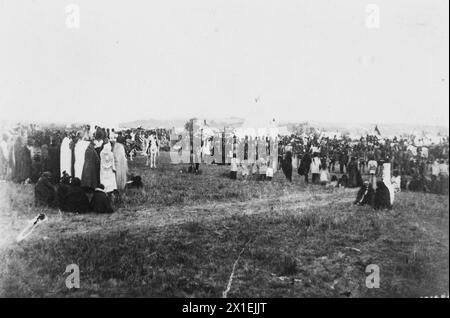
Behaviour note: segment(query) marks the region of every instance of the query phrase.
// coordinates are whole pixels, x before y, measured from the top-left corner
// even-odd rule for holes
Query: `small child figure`
[[[236,158],[236,154],[233,154],[233,158],[231,160],[231,165],[230,169],[231,169],[230,173],[230,177],[232,180],[236,180],[237,178],[238,164],[238,159]]]
[[[255,162],[251,164],[252,180],[257,180],[259,174],[258,169],[259,171],[259,167],[257,162]]]
[[[391,179],[391,183],[395,193],[397,193],[401,191],[401,176],[399,174],[398,170],[395,170]]]
[[[320,182],[322,186],[326,186],[327,184],[330,180],[330,174],[326,165],[322,165],[320,171]]]
[[[247,181],[249,174],[248,164],[245,159],[244,161],[241,165],[241,171],[243,180]]]
[[[269,159],[267,166],[266,172],[266,176],[265,180],[270,181],[272,180],[274,171],[273,168],[273,167],[270,160]]]
[[[266,177],[267,166],[266,161],[266,160],[262,158],[260,159],[259,168],[259,175],[258,180],[264,181]]]

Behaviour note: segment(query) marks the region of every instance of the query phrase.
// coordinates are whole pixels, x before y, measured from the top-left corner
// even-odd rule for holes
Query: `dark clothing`
[[[408,190],[414,192],[423,192],[425,191],[425,187],[424,182],[420,179],[416,177],[413,177],[408,186]]]
[[[292,158],[290,153],[288,153],[284,159],[282,165],[282,169],[288,181],[292,182]]]
[[[56,196],[58,208],[63,211],[67,211],[66,208],[66,203],[68,192],[70,188],[70,186],[71,185],[62,183],[57,186]]]
[[[106,193],[100,190],[96,189],[93,196],[91,203],[91,210],[96,213],[113,213],[113,210],[109,199]]]
[[[126,187],[127,189],[131,189],[134,188],[139,189],[143,187],[143,184],[140,176],[132,176],[130,181],[128,183],[127,181]]]
[[[342,187],[348,187],[348,176],[344,174],[344,176],[343,174],[339,180],[338,185]]]
[[[70,212],[87,213],[90,209],[88,197],[87,196],[82,188],[78,186],[70,186],[69,191],[68,189],[65,205],[65,210],[63,211]]]
[[[16,150],[16,171],[15,175],[18,182],[23,182],[27,179],[31,177],[32,167],[31,153],[27,146],[22,146],[17,149]]]
[[[59,181],[60,175],[60,147],[56,145],[50,145],[48,149],[48,158],[47,163],[48,169],[52,174],[53,180],[55,183]]]
[[[49,170],[48,167],[48,157],[49,151],[48,153],[49,147],[46,145],[48,144],[45,144],[41,146],[41,172],[44,172]]]
[[[310,169],[311,161],[312,161],[310,156],[307,152],[302,158],[298,170],[299,175],[305,176],[309,176],[308,175]]]
[[[391,209],[392,207],[391,203],[390,202],[390,194],[389,190],[384,183],[380,181],[381,182],[377,182],[377,188],[375,192],[374,205],[372,206],[376,209]]]
[[[348,167],[349,183],[348,187],[349,186],[350,188],[357,187],[359,182],[358,177],[358,165],[356,161],[352,160],[349,164]]]
[[[312,176],[312,183],[314,184],[319,183],[320,179],[320,174],[318,173],[313,173]]]
[[[370,184],[367,186],[362,186],[359,191],[358,190],[356,201],[355,199],[354,204],[362,206],[365,205],[373,205],[373,203],[375,192]]]
[[[87,148],[85,154],[85,159],[82,173],[81,182],[81,186],[86,188],[95,189],[99,185],[100,181],[100,159],[93,145],[91,143]]]
[[[36,152],[32,158],[31,163],[31,176],[30,178],[32,183],[36,183],[38,180],[41,174],[42,170],[41,156],[40,153]]]
[[[344,152],[342,152],[339,157],[340,171],[341,174],[344,173],[344,167],[346,172],[347,172],[348,155]]]
[[[55,202],[55,190],[53,186],[48,178],[44,176],[41,176],[35,186],[35,199],[36,205],[41,206],[54,206]]]
[[[71,168],[70,175],[73,177],[75,177],[75,169],[74,165],[75,161],[75,144],[77,143],[72,140],[69,145],[71,152]]]

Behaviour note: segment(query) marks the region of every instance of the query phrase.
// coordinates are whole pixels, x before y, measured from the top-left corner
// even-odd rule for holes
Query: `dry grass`
[[[44,209],[50,219],[34,231],[28,239],[18,244],[12,240],[31,217],[39,212],[33,206],[32,186],[1,184],[0,228],[2,232],[0,264],[0,296],[24,297],[129,296],[168,297],[220,297],[227,284],[233,263],[246,242],[250,241],[237,266],[228,297],[380,297],[441,295],[449,290],[448,243],[448,196],[414,193],[399,193],[393,211],[379,211],[353,206],[354,190],[326,190],[318,186],[306,186],[296,177],[291,185],[279,173],[273,182],[233,181],[225,177],[229,167],[209,166],[204,168],[201,175],[179,173],[183,167],[164,164],[154,170],[144,168],[142,160],[133,163],[132,171],[143,176],[146,192],[128,192],[116,205],[117,212],[111,215],[79,215],[65,214],[61,217],[56,210]],[[65,285],[65,267],[72,263],[78,264],[81,271],[81,288],[68,290]],[[381,289],[368,289],[365,285],[365,267],[369,264],[380,265]]]

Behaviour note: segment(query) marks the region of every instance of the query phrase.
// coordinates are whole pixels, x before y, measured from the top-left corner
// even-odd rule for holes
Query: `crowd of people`
[[[279,145],[279,162],[288,179],[292,178],[292,173],[289,162],[293,162],[294,168],[308,182],[308,174],[312,175],[312,182],[327,184],[332,182],[331,177],[339,175],[344,178],[347,187],[361,187],[363,182],[363,176],[367,176],[371,185],[375,188],[377,177],[381,177],[384,163],[389,163],[392,174],[392,181],[398,189],[407,189],[411,191],[419,191],[448,194],[448,165],[449,143],[448,137],[443,138],[439,144],[424,145],[422,140],[410,138],[382,138],[376,135],[366,135],[357,140],[353,140],[347,137],[321,138],[317,135],[313,135],[300,137],[293,135],[281,139]]]
[[[234,179],[270,181],[278,170],[282,170],[288,181],[292,181],[293,172],[297,171],[306,183],[320,184],[326,187],[339,187],[360,188],[356,204],[369,204],[375,208],[384,207],[387,200],[376,199],[403,190],[448,194],[448,164],[449,140],[447,136],[438,143],[424,145],[423,141],[411,138],[382,138],[376,135],[368,135],[355,139],[343,136],[331,138],[312,133],[307,135],[278,136],[278,143],[273,143],[267,138],[257,138],[251,142],[247,137],[233,144],[230,162],[230,177]],[[20,183],[35,183],[36,203],[58,207],[63,211],[84,213],[90,211],[101,213],[112,213],[110,199],[129,186],[142,186],[142,181],[128,174],[128,162],[139,152],[147,157],[146,165],[156,169],[156,158],[160,150],[171,150],[171,139],[169,131],[164,129],[146,130],[141,128],[117,130],[87,125],[70,130],[64,129],[41,129],[34,125],[24,126],[18,125],[12,129],[3,132],[0,144],[0,180],[10,180]],[[212,148],[213,143],[208,139],[200,144],[201,148]],[[215,151],[207,151],[211,157]],[[195,161],[197,171],[200,164]]]
[[[337,187],[360,188],[355,204],[362,205],[369,205],[376,209],[392,207],[394,194],[402,190],[417,191],[440,194],[448,194],[449,185],[448,163],[449,141],[448,137],[444,138],[437,144],[424,145],[423,140],[416,140],[412,138],[382,138],[376,135],[367,135],[355,140],[345,137],[323,137],[317,134],[299,136],[295,135],[280,137],[278,144],[278,164],[288,181],[292,181],[293,172],[297,171],[306,183],[320,184],[325,187]],[[270,157],[258,158],[256,153],[256,160],[247,160],[247,156],[237,156],[235,152],[231,161],[230,174],[231,179],[254,180],[272,180],[274,171]]]
[[[111,130],[96,126],[92,128],[88,125],[84,126],[77,130],[67,131],[62,130],[38,129],[34,125],[26,126],[19,125],[13,129],[3,133],[0,150],[0,179],[13,181],[19,183],[35,183],[35,198],[36,204],[58,207],[62,211],[84,213],[92,211],[99,213],[112,213],[110,199],[128,187],[142,187],[141,180],[128,175],[128,159],[126,155],[127,133]]]

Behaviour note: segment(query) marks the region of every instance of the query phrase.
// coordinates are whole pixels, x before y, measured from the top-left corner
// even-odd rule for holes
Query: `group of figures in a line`
[[[125,137],[112,131],[107,133],[104,128],[96,127],[96,132],[92,135],[85,130],[74,132],[54,132],[49,134],[22,128],[8,134],[4,133],[1,140],[0,167],[2,180],[9,180],[20,183],[36,183],[35,190],[35,197],[36,203],[50,206],[57,206],[63,211],[79,212],[94,211],[111,211],[111,207],[107,203],[112,194],[125,190],[126,187],[141,186],[141,182],[134,177],[128,175],[128,165],[125,147],[126,141]],[[156,137],[153,142],[149,144],[149,149],[155,149]],[[103,193],[108,200],[103,200],[100,205],[98,197],[103,198]],[[158,153],[153,150],[148,153]],[[156,167],[154,160],[152,166]],[[90,204],[86,204],[86,198]]]

